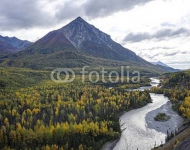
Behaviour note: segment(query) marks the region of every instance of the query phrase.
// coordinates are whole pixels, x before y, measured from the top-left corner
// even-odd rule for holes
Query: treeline
[[[0,149],[54,149],[52,150],[61,149],[86,150],[88,149],[99,150],[105,142],[119,138],[120,134],[120,129],[118,115],[127,110],[143,106],[151,101],[150,94],[146,91],[143,92],[139,91],[132,92],[121,90],[114,88],[110,89],[102,85],[93,85],[88,83],[82,84],[76,81],[70,84],[56,84],[50,81],[46,82],[42,82],[35,86],[10,90],[1,90],[0,97]]]

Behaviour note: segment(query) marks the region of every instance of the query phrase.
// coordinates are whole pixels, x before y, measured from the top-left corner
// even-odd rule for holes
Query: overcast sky
[[[190,0],[74,0],[0,0],[0,35],[7,36],[15,36],[24,40],[35,41],[51,31],[62,27],[79,16],[80,16],[84,19],[112,37],[112,39],[135,52],[140,56],[148,61],[161,61],[175,68],[185,69],[190,68]]]

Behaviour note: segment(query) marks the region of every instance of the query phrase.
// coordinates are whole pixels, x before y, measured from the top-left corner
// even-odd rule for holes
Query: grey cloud
[[[180,28],[176,30],[172,29],[165,29],[159,30],[156,32],[152,34],[146,32],[144,33],[130,33],[125,37],[123,41],[126,42],[138,42],[146,40],[154,39],[158,40],[162,40],[166,38],[172,37],[176,37],[182,35],[189,36],[190,34],[190,30],[189,30],[185,28]]]
[[[160,54],[154,54],[156,55],[148,56],[149,59],[152,59],[159,55]]]
[[[163,46],[159,46],[157,47],[153,47],[145,49],[139,49],[142,50],[150,50],[150,51],[154,50],[163,49],[167,50],[177,48],[175,47],[167,47]]]
[[[58,6],[58,10],[56,14],[56,17],[59,19],[67,19],[79,16],[85,17],[89,19],[93,19],[95,18],[108,16],[116,12],[122,11],[126,11],[130,10],[136,6],[145,4],[153,0],[89,0],[87,1],[82,1],[81,4],[76,1],[69,1],[64,4],[60,6]]]
[[[175,24],[172,24],[167,22],[163,22],[161,25],[161,26],[166,27],[175,27]]]
[[[40,5],[40,1],[34,0],[28,1],[30,0],[2,0],[0,6],[0,29],[3,30],[15,30],[19,28],[28,28],[36,26],[48,26],[52,25],[53,21],[51,17],[51,16],[48,15],[47,12],[43,11],[43,6]]]
[[[185,28],[180,28],[176,30],[168,29],[159,30],[158,32],[153,35],[153,38],[157,38],[157,39],[165,37],[174,37],[182,34],[189,35],[190,34],[190,30],[189,30]]]
[[[157,56],[161,54],[159,53],[157,53],[153,55],[149,53],[142,53],[140,54],[139,55],[139,56],[144,57],[146,57],[150,59],[157,57]]]
[[[166,57],[175,56],[175,55],[184,54],[185,55],[190,54],[190,52],[184,51],[176,50],[172,52],[166,52],[168,51],[164,52],[158,52],[158,50],[155,54],[149,53],[145,52],[147,53],[140,52],[139,55],[139,56],[143,57],[147,57],[147,58],[151,59],[155,58],[159,55]],[[149,49],[141,49],[141,51],[147,50],[151,50]],[[154,47],[153,48],[154,50]]]
[[[153,47],[147,50],[151,50],[162,49],[166,49],[166,50],[170,49],[174,49],[176,47],[168,47],[162,46],[164,47],[161,46],[159,47]]]
[[[47,5],[48,4],[54,3],[56,1],[46,0],[41,1],[39,0],[2,0],[0,6],[0,30],[6,30],[11,31],[9,30],[24,29],[34,27],[48,27],[54,25],[59,22],[63,22],[64,20],[73,19],[79,16],[89,19],[90,19],[107,16],[119,11],[126,11],[131,9],[135,6],[138,5],[142,5],[153,0],[83,0],[77,1],[67,0],[60,0],[59,4],[55,6],[54,10],[49,10],[53,12],[46,12],[42,10],[47,6],[45,5],[41,5],[44,1]]]
[[[127,11],[131,9],[135,6],[137,5],[141,5],[146,4],[146,3],[152,1],[150,0],[90,0],[86,3],[85,4],[85,13],[90,17],[103,17],[111,14],[115,12],[122,11]]]
[[[184,51],[185,52],[181,52],[181,54],[190,54],[190,52]]]
[[[165,56],[173,56],[178,54],[180,52],[173,52],[169,53],[161,53]]]
[[[78,17],[79,16],[84,17],[85,15],[83,7],[84,4],[82,3],[83,4],[78,4],[78,2],[76,1],[68,1],[64,3],[65,4],[60,5],[57,7],[57,11],[55,15],[55,17],[59,20],[64,20]]]
[[[152,36],[148,33],[141,33],[133,34],[135,33],[130,33],[125,37],[124,42],[128,41],[133,42],[139,42],[144,40],[152,38],[150,37]]]

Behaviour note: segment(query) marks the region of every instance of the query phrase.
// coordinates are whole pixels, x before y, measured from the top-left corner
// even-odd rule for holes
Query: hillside
[[[164,75],[165,82],[164,83],[163,88],[172,89],[186,89],[190,90],[190,70],[185,70],[187,71],[183,71],[175,73],[170,74],[170,73]]]

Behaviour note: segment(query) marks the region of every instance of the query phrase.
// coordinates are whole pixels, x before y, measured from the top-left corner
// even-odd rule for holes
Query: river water
[[[158,94],[150,93],[153,102],[141,108],[129,111],[124,114],[120,117],[120,123],[122,132],[121,136],[119,140],[114,148],[114,150],[138,150],[149,150],[155,146],[157,146],[165,142],[165,138],[167,133],[167,131],[172,131],[181,126],[181,124],[183,120],[178,114],[173,111],[172,112],[171,103],[167,97],[166,97],[162,94]],[[165,113],[171,117],[168,121],[164,122],[160,122],[154,121],[154,117],[159,113]],[[159,80],[157,79],[151,78],[151,85],[153,86],[157,86],[159,82]],[[151,87],[142,87],[139,89],[143,90]]]

